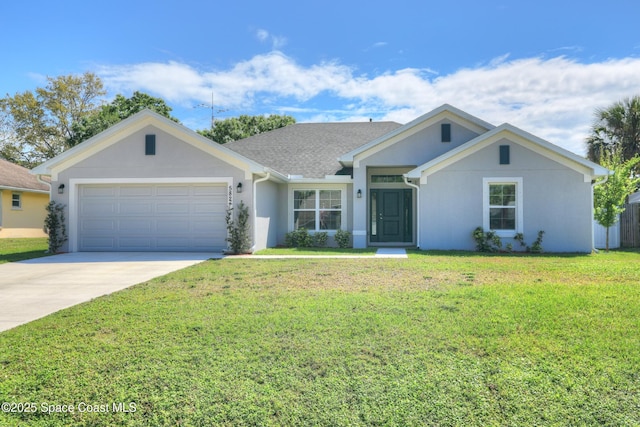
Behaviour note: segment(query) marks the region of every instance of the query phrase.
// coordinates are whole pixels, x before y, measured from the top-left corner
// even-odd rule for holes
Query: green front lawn
[[[627,252],[582,256],[511,256],[411,252],[409,259],[226,259],[207,262],[61,312],[0,334],[0,395],[2,402],[35,402],[35,414],[0,413],[0,425],[196,425],[292,425],[353,426],[544,425],[640,425],[640,254]],[[74,414],[44,413],[52,404],[74,407]],[[108,408],[107,412],[87,412],[87,404],[98,410]],[[131,406],[134,402],[135,412],[114,412]]]
[[[14,262],[50,255],[45,253],[48,248],[47,238],[8,238],[6,239],[0,239],[0,264],[8,262]]]

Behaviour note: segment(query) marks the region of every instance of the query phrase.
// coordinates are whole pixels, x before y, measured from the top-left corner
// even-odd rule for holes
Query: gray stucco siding
[[[483,178],[522,178],[523,233],[526,241],[529,245],[536,239],[539,230],[545,231],[543,246],[546,251],[561,252],[590,252],[592,243],[591,226],[591,182],[585,182],[583,174],[510,141],[502,140],[464,158],[429,176],[420,191],[421,240],[420,244],[423,249],[474,249],[475,243],[471,237],[472,230],[483,225]],[[499,165],[499,145],[510,144],[511,160],[510,165]],[[503,244],[512,243],[516,250],[521,249],[511,238],[503,238]]]
[[[436,158],[450,150],[467,142],[478,136],[478,134],[454,122],[447,120],[443,120],[438,123],[421,130],[392,145],[365,158],[361,161],[361,165],[376,166],[397,166],[420,165]],[[451,142],[441,142],[441,123],[447,123],[451,124]]]

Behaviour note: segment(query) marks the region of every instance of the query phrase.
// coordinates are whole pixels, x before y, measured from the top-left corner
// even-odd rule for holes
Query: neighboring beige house
[[[41,182],[25,168],[2,159],[0,159],[0,238],[47,237],[43,230],[46,213],[46,207],[49,202],[49,185]]]

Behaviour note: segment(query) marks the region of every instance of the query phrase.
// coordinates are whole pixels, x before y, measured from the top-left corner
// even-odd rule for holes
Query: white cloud
[[[267,30],[263,29],[257,29],[256,32],[256,37],[260,42],[264,42],[271,41],[272,49],[277,51],[283,48],[287,43],[286,37],[273,35],[268,32]]]
[[[334,61],[304,67],[283,53],[275,52],[256,56],[224,70],[201,70],[187,64],[177,62],[140,64],[103,67],[98,73],[111,91],[124,93],[141,90],[166,99],[170,104],[188,107],[198,103],[210,103],[212,90],[216,105],[235,110],[238,114],[248,111],[254,113],[280,111],[295,111],[299,122],[315,119],[338,120],[372,117],[376,120],[391,120],[407,122],[444,103],[449,103],[496,125],[507,122],[577,153],[584,154],[583,142],[589,130],[594,110],[626,97],[640,94],[640,58],[612,59],[604,62],[585,64],[565,57],[509,59],[507,55],[495,59],[484,65],[461,69],[448,75],[438,75],[429,69],[406,68],[372,76],[357,74],[355,69]],[[258,30],[258,37],[272,38],[266,30]]]

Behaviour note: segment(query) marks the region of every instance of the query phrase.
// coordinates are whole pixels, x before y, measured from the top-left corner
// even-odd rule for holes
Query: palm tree
[[[614,103],[606,109],[598,109],[595,114],[596,118],[592,128],[592,134],[587,139],[588,156],[590,160],[600,163],[604,155],[619,155],[622,161],[629,160],[640,153],[640,95]]]

